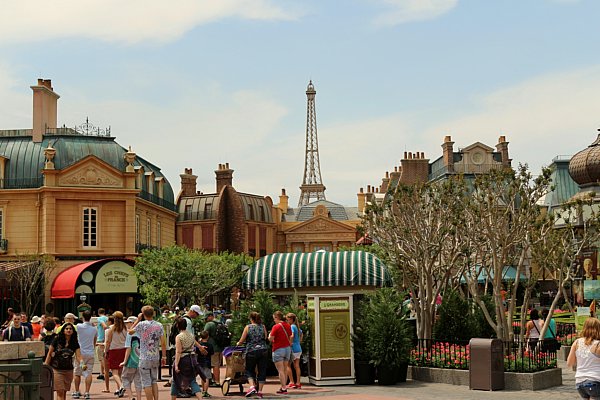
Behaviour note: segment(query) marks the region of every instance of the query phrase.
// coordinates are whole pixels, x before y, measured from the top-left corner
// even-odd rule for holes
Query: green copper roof
[[[116,142],[113,137],[86,135],[54,135],[45,137],[41,143],[34,143],[31,136],[0,136],[0,155],[8,159],[5,170],[5,188],[14,187],[40,187],[43,183],[43,176],[41,172],[43,168],[45,159],[43,150],[50,145],[57,150],[54,160],[55,168],[61,170],[92,154],[120,171],[125,171],[125,162],[123,156],[127,150]],[[156,177],[164,177],[163,200],[174,203],[174,196],[172,188],[165,176],[161,173],[159,168],[137,155],[134,165],[143,167],[146,173],[152,171]],[[143,179],[142,191],[148,191],[147,180]],[[152,192],[157,193],[156,187]]]
[[[569,167],[570,157],[566,156],[557,156],[549,167],[552,169],[551,177],[552,191],[545,195],[544,204],[550,208],[558,207],[559,206],[567,201],[577,193],[579,192],[579,186],[571,177],[569,173]]]

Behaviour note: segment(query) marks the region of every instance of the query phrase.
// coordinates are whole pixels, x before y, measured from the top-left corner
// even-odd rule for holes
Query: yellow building
[[[175,243],[175,223],[177,215],[175,210],[173,190],[159,168],[118,144],[109,130],[92,127],[88,122],[75,128],[57,127],[57,102],[59,95],[52,89],[51,80],[40,80],[33,87],[33,129],[0,130],[0,264],[4,270],[14,268],[23,255],[48,255],[55,261],[56,267],[48,278],[42,312],[58,315],[74,310],[81,294],[85,293],[93,309],[103,307],[131,313],[139,300],[135,275],[132,268],[134,258],[143,247],[150,246],[161,247]]]

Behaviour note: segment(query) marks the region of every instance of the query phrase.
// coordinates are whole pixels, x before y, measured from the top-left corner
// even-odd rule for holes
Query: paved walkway
[[[269,378],[264,391],[266,399],[295,399],[314,398],[318,400],[386,400],[392,398],[400,400],[454,400],[463,399],[484,400],[491,399],[514,400],[530,400],[534,399],[552,400],[575,399],[579,398],[574,388],[574,373],[566,367],[564,362],[558,361],[563,373],[563,386],[537,391],[516,391],[506,390],[490,392],[469,390],[468,386],[460,386],[414,381],[410,380],[404,383],[393,386],[380,386],[376,385],[364,386],[353,385],[329,387],[318,387],[306,384],[299,390],[289,390],[287,395],[277,395],[278,384],[275,378]],[[91,397],[98,400],[111,399],[116,399],[113,393],[101,393],[104,386],[103,381],[95,379],[98,375],[94,375],[94,382],[92,386]],[[159,399],[166,400],[170,398],[170,388],[164,386],[164,382],[159,382]],[[231,390],[228,398],[239,399],[243,398],[238,389],[235,385]],[[210,388],[209,392],[217,399],[225,398],[219,388]],[[116,390],[116,386],[113,380],[110,385],[112,391]],[[224,368],[220,376],[225,376]],[[71,399],[70,393],[66,399]],[[164,369],[164,374],[168,370]]]

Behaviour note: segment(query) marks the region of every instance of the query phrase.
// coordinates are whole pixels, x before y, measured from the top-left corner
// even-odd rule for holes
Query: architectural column
[[[338,241],[333,241],[332,244],[332,251],[335,252],[338,250]]]
[[[304,242],[304,252],[310,252],[310,242]]]

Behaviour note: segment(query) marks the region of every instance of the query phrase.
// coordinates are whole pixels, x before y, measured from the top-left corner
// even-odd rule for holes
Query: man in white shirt
[[[94,363],[96,342],[97,340],[97,329],[91,322],[91,311],[83,311],[82,316],[84,322],[77,324],[77,331],[82,359],[82,363],[76,366],[74,373],[74,377],[75,391],[72,398],[78,399],[81,395],[80,390],[81,377],[83,376],[85,380],[85,388],[84,399],[91,399],[89,394],[92,382],[92,374]]]

